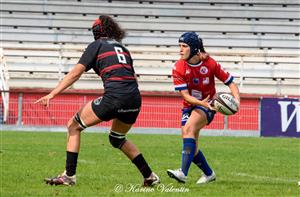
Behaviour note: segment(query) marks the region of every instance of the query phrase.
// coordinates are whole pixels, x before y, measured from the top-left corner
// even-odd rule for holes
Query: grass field
[[[206,196],[300,196],[300,187],[296,185],[300,178],[300,140],[293,138],[271,138],[201,137],[200,144],[209,162],[217,174],[217,181],[207,185],[200,186],[195,184],[200,175],[200,170],[193,164],[190,169],[188,183],[180,184],[169,178],[166,173],[166,169],[180,167],[181,157],[181,141],[180,136],[170,135],[155,135],[129,134],[128,138],[135,142],[153,169],[160,177],[162,182],[160,186],[148,189],[139,187],[142,181],[142,177],[135,168],[121,152],[111,147],[109,143],[107,134],[99,133],[88,133],[82,134],[81,149],[77,172],[77,183],[75,187],[55,186],[50,186],[43,183],[43,177],[52,176],[62,172],[65,164],[65,133],[31,132],[11,132],[1,131],[1,181],[1,197],[48,196],[81,196],[85,197],[94,196],[181,196],[189,197]]]

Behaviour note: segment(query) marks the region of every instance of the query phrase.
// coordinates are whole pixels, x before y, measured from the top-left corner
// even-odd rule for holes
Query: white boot
[[[201,176],[197,182],[197,184],[203,184],[211,182],[216,180],[216,173],[215,175],[214,170],[210,176],[208,176],[204,174]]]
[[[186,175],[182,172],[181,167],[180,169],[172,170],[168,169],[170,170],[167,170],[167,174],[168,174],[170,178],[174,178],[175,179],[179,182],[184,183],[187,181],[187,176],[184,176]]]

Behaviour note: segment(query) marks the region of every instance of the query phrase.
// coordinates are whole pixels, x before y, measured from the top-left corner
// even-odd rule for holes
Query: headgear
[[[179,43],[182,42],[186,44],[190,47],[190,55],[188,59],[188,60],[195,55],[200,51],[201,52],[205,52],[203,45],[202,40],[195,32],[187,32],[183,34],[182,34],[180,38],[179,39]]]
[[[100,37],[104,37],[108,36],[104,33],[103,29],[103,25],[101,19],[101,15],[100,17],[96,19],[92,27],[93,35],[95,40],[99,39]]]

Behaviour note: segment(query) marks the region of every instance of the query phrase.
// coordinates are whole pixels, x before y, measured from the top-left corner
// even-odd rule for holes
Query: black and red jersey
[[[86,71],[93,69],[102,79],[104,85],[104,89],[106,93],[110,92],[115,93],[125,94],[133,92],[138,90],[138,85],[134,74],[133,61],[129,52],[125,47],[118,42],[114,40],[110,39],[99,39],[89,44],[85,51],[82,55],[78,63],[86,66]]]

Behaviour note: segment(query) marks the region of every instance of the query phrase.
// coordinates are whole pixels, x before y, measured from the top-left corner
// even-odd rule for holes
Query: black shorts
[[[105,95],[94,100],[93,100],[92,104],[92,108],[94,112],[100,119],[104,121],[108,121],[116,118],[123,122],[127,124],[131,124],[135,123],[136,120],[140,111],[141,103],[141,97],[139,92],[136,93],[132,93],[127,95],[113,94],[103,94]]]

